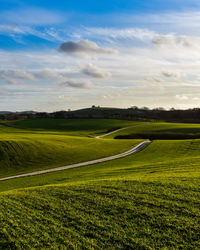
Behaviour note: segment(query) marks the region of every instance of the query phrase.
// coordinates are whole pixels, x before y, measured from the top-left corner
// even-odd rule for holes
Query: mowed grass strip
[[[183,182],[173,183],[130,181],[101,181],[88,184],[76,185],[67,185],[49,186],[5,193],[0,195],[0,247],[7,249],[29,249],[33,248],[40,249],[44,248],[53,249],[160,249],[199,249],[200,237],[199,233],[200,227],[200,187],[199,182],[187,183]]]

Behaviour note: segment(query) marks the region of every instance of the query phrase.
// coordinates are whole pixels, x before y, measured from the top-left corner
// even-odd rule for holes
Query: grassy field
[[[83,183],[86,181],[105,180],[109,179],[151,180],[156,181],[161,179],[165,180],[177,178],[183,178],[187,177],[198,178],[200,177],[200,167],[199,169],[200,161],[200,140],[186,140],[184,141],[155,141],[153,142],[145,148],[135,154],[120,159],[78,168],[40,175],[0,182],[0,190],[2,191],[11,190],[17,188],[22,188],[45,185],[69,183]]]
[[[146,249],[157,249],[164,248],[172,249],[176,248],[183,249],[199,249],[200,239],[199,231],[200,229],[200,213],[199,206],[200,204],[199,183],[173,183],[130,181],[101,181],[96,183],[77,185],[48,186],[43,188],[39,188],[6,193],[0,197],[0,227],[3,228],[1,235],[1,246],[7,248],[27,249],[34,248],[40,249],[44,248],[53,249]]]
[[[126,129],[107,136],[104,138],[114,138],[115,136],[122,135],[126,135],[136,133],[149,133],[156,132],[163,133],[167,132],[174,133],[200,133],[200,124],[193,124],[175,123],[157,122],[151,122],[153,123],[148,123],[145,125],[138,126]]]
[[[83,136],[103,134],[109,131],[110,131],[121,128],[135,125],[139,124],[144,123],[144,122],[109,119],[60,119],[42,118],[38,118],[36,119],[32,119],[12,121],[3,122],[11,126],[18,128],[35,130],[36,131],[44,131],[45,133],[48,131],[65,132],[70,135],[76,135]]]
[[[91,160],[113,155],[124,152],[128,150],[141,140],[132,141],[130,140],[123,140],[122,142],[113,140],[102,140],[91,138],[75,137],[57,134],[40,134],[23,131],[17,131],[14,129],[12,133],[12,128],[8,128],[0,126],[1,137],[0,140],[0,177],[2,177],[45,169]]]
[[[0,182],[0,248],[13,249],[47,248],[52,249],[200,249],[200,241],[200,140],[161,140],[156,140],[137,153],[120,159],[88,166],[35,176],[16,179]],[[50,134],[48,130],[47,134],[42,133],[44,137],[43,142],[53,147],[54,142],[47,137],[60,138],[58,143],[62,144],[76,145],[74,150],[79,154],[79,140],[83,140],[88,149],[87,156],[93,149],[106,145],[105,151],[112,152],[125,149],[139,142],[134,140],[97,139]],[[140,126],[133,128],[146,132],[150,130],[168,131],[173,130],[190,130],[197,131],[199,126],[195,124],[174,124],[160,123]],[[15,140],[38,141],[42,134],[35,132],[31,134],[25,131],[15,132]],[[2,134],[3,141],[8,136],[12,137],[11,128],[6,129]],[[56,154],[60,152],[59,146]],[[6,136],[6,130],[10,132]]]

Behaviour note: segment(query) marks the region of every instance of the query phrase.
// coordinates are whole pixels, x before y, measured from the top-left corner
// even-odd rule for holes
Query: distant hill
[[[200,108],[198,108],[183,110],[174,109],[166,110],[163,108],[158,108],[150,109],[146,107],[140,108],[134,106],[130,108],[125,109],[119,108],[113,108],[99,107],[93,106],[92,108],[88,108],[72,111],[60,111],[49,114],[47,114],[47,118],[49,116],[53,118],[97,118],[114,119],[137,120],[160,120],[172,122],[200,123]]]
[[[39,112],[33,111],[22,111],[20,112],[16,112],[14,113],[21,114],[37,114]]]
[[[13,114],[36,114],[39,112],[33,111],[18,111],[14,112],[10,111],[0,111],[0,115]]]
[[[11,114],[13,113],[9,111],[0,111],[0,115]]]
[[[196,108],[184,110],[176,109],[173,108],[169,110],[165,110],[164,108],[156,108],[152,109],[145,107],[139,108],[135,106],[128,108],[120,108],[92,106],[91,108],[87,108],[76,110],[71,111],[71,110],[66,111],[66,110],[59,111],[51,113],[44,112],[28,111],[14,112],[4,111],[0,111],[1,119],[10,120],[32,118],[63,118],[67,119],[76,118],[95,118],[110,119],[133,120],[143,120],[141,121],[150,120],[155,120],[173,122],[198,123],[200,123],[200,108]]]

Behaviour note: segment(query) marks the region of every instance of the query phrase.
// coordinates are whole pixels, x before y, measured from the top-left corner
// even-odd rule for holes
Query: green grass
[[[81,137],[75,137],[63,135],[45,134],[17,133],[2,133],[0,140],[0,177],[4,177],[39,170],[72,164],[105,157],[113,155],[127,151],[141,140],[132,141],[130,140],[123,140],[122,142],[113,140],[94,139]]]
[[[17,128],[28,129],[38,131],[43,131],[48,132],[46,131],[66,132],[67,134],[74,135],[85,136],[89,135],[102,134],[107,132],[107,131],[139,124],[142,122],[134,121],[119,120],[111,119],[64,119],[42,118],[38,118],[36,119],[31,119],[3,122],[9,125]]]
[[[200,243],[200,140],[166,140],[162,141],[156,140],[137,153],[124,158],[83,167],[35,176],[21,178],[0,182],[0,248],[9,249],[121,249],[200,249]],[[80,137],[65,136],[61,133],[40,131],[31,134],[25,131],[19,132],[6,128],[1,139],[18,143],[22,140],[27,142],[26,148],[34,143],[46,143],[53,151],[55,143],[58,154],[62,154],[61,145],[75,146],[74,150],[81,155],[80,140],[89,148],[86,155],[90,155],[89,151],[94,150],[92,156],[95,156],[95,150],[101,148],[109,153],[119,150],[125,149],[138,142],[131,140],[96,139]],[[158,123],[133,128],[146,132],[152,131],[191,130],[196,133],[200,125],[192,124],[179,124]],[[54,142],[58,139],[60,147]],[[84,156],[86,149],[83,147]]]
[[[200,133],[200,124],[173,123],[159,122],[154,122],[150,123],[147,123],[147,124],[126,129],[115,133],[105,137],[108,138],[114,138],[115,136],[122,135],[126,135],[136,133],[147,133],[158,132],[163,133],[167,132],[178,133]]]
[[[8,192],[0,196],[0,222],[1,236],[0,243],[2,247],[13,249],[42,249],[46,248],[51,249],[159,249],[199,249],[200,239],[199,231],[200,229],[200,212],[199,208],[200,204],[200,187],[199,182],[195,183],[173,183],[130,181],[102,181],[89,184],[79,185],[72,185],[50,186],[24,190]]]
[[[42,175],[11,180],[0,182],[0,190],[4,191],[13,189],[53,184],[72,183],[83,183],[86,181],[90,181],[106,179],[118,179],[141,180],[145,180],[156,181],[160,179],[167,179],[191,177],[196,178],[200,178],[200,140],[186,140],[182,141],[154,141],[144,149],[137,153],[124,158],[111,161],[78,168],[55,172]]]

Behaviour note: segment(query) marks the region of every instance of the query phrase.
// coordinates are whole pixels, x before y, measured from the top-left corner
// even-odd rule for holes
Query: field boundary
[[[101,138],[115,133],[120,131],[135,127],[142,126],[148,124],[152,123],[151,122],[147,122],[145,123],[139,124],[126,127],[121,128],[110,132],[99,136],[95,136],[95,138]]]

